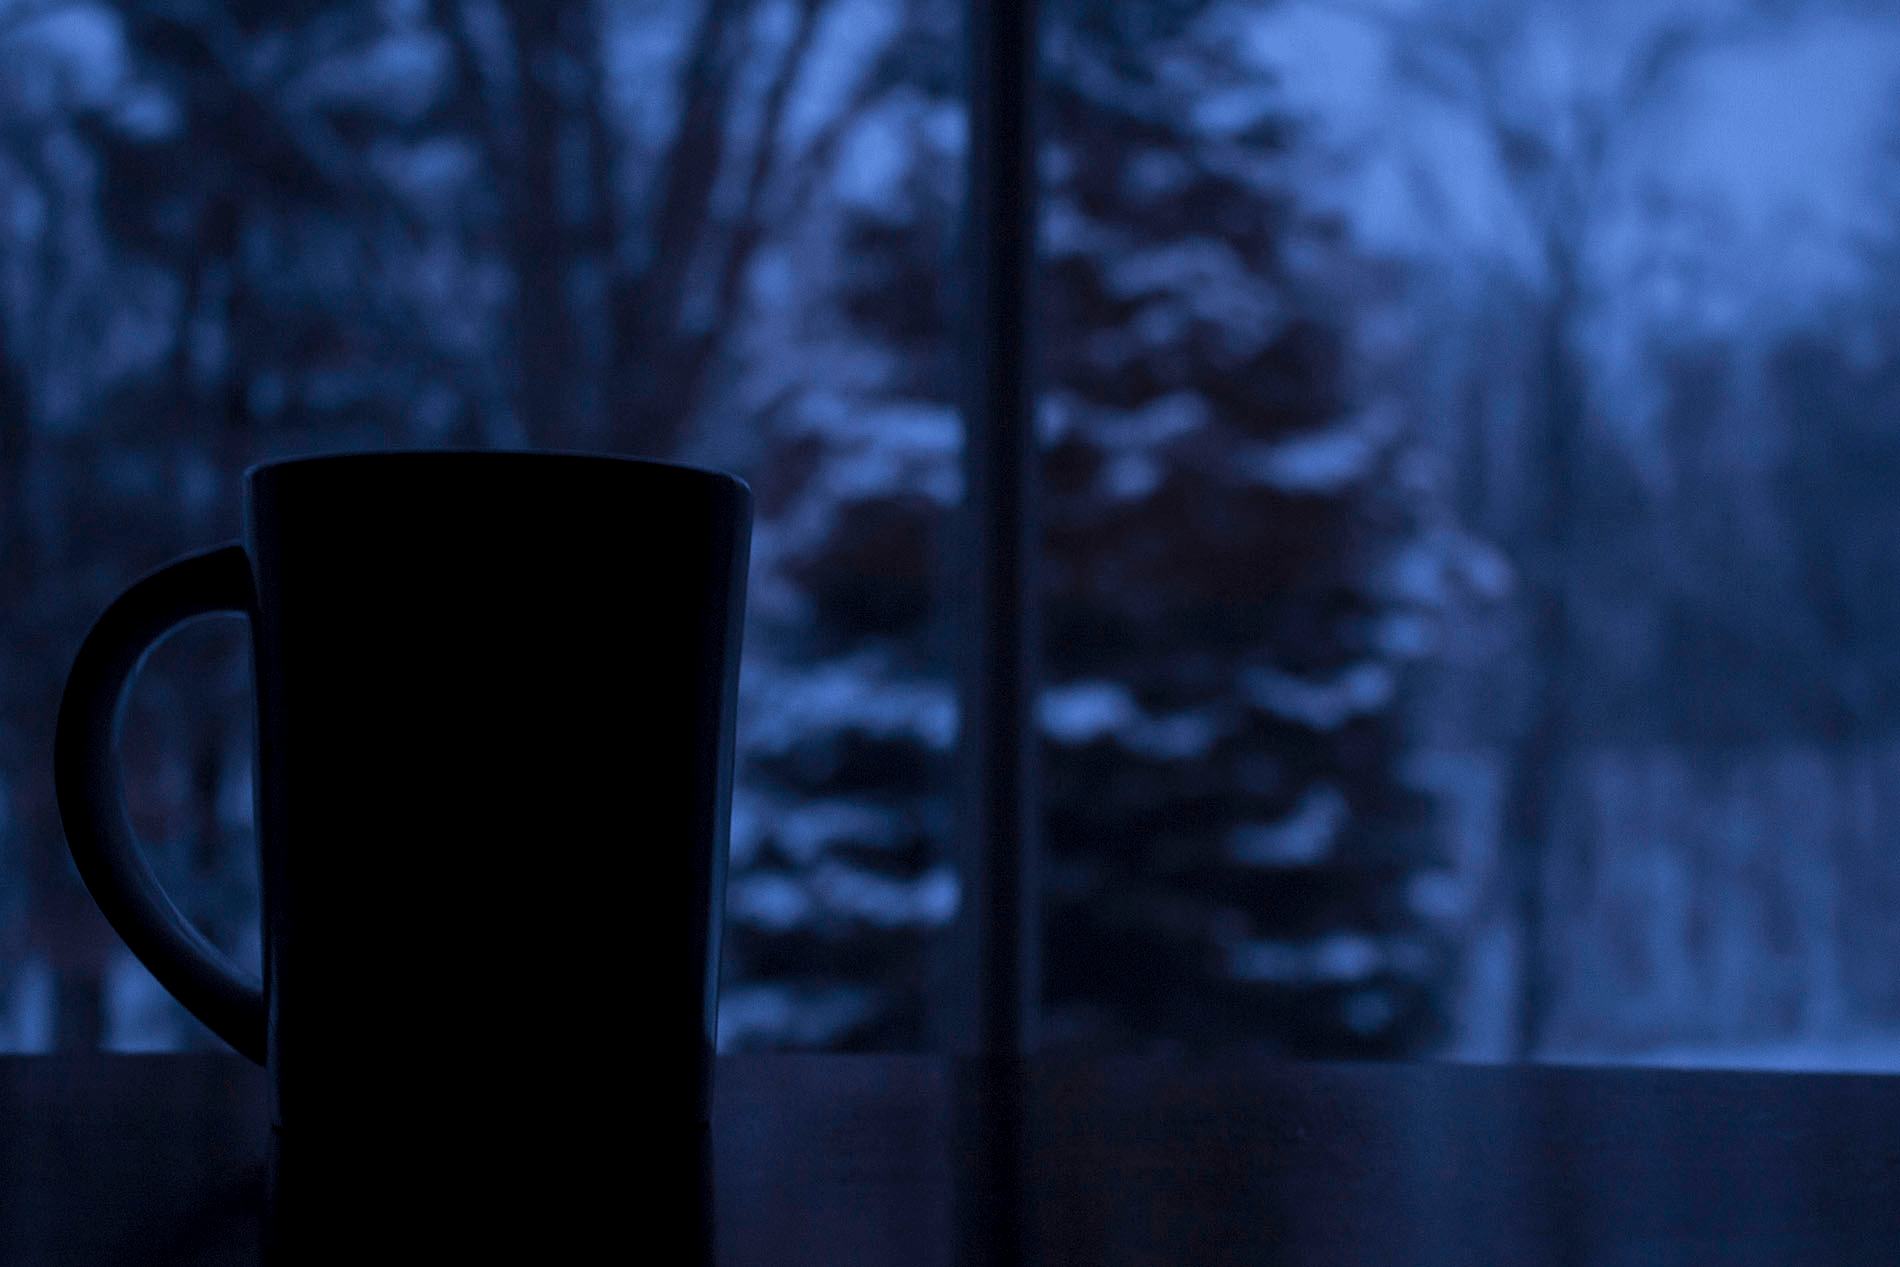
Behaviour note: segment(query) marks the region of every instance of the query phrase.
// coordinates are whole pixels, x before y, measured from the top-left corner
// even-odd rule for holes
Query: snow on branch
[[[1390,401],[1381,401],[1340,424],[1279,442],[1236,446],[1231,461],[1243,475],[1286,493],[1335,494],[1370,477],[1382,455],[1400,436],[1403,421],[1398,407]]]
[[[1368,662],[1351,667],[1328,682],[1314,682],[1259,665],[1243,670],[1239,683],[1243,696],[1253,705],[1275,716],[1323,731],[1335,730],[1351,719],[1378,713],[1391,705],[1398,684],[1391,668],[1380,662]]]

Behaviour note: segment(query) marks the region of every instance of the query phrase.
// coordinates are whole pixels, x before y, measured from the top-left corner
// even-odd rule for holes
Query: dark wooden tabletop
[[[972,1121],[999,1104],[1020,1105],[1022,1150],[1017,1261],[1051,1264],[1572,1264],[1607,1267],[1665,1264],[1900,1264],[1900,1077],[1439,1064],[1297,1064],[1234,1052],[980,1064],[927,1056],[759,1055],[720,1058],[712,1139],[717,1261],[730,1267],[952,1264],[959,1246],[998,1249],[958,1229],[1018,1226],[993,1218],[1000,1170],[971,1145]],[[266,1133],[262,1072],[233,1056],[0,1057],[0,1264],[253,1264],[258,1260]]]

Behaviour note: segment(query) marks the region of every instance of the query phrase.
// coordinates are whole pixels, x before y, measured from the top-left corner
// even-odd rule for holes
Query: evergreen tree
[[[1294,133],[1268,86],[1227,81],[1220,61],[1185,39],[1134,51],[1109,35],[1057,43],[1048,80],[1044,415],[1046,896],[1045,1003],[1058,1036],[1276,1041],[1301,1056],[1389,1055],[1420,1049],[1443,1030],[1448,949],[1416,908],[1419,877],[1440,859],[1431,801],[1401,779],[1409,663],[1429,645],[1403,582],[1426,522],[1403,492],[1409,451],[1400,412],[1366,371],[1358,323],[1376,315],[1379,271],[1354,256],[1342,226],[1300,205]],[[1235,111],[1196,110],[1223,92]]]
[[[1415,900],[1436,853],[1433,805],[1401,780],[1410,660],[1425,654],[1443,535],[1402,474],[1416,455],[1360,356],[1353,324],[1385,279],[1354,256],[1339,226],[1303,211],[1292,190],[1293,135],[1268,88],[1198,63],[1181,14],[1163,13],[1158,33],[1105,12],[1062,15],[1046,67],[1042,437],[1044,448],[1046,991],[1056,1037],[1273,1038],[1306,1055],[1415,1051],[1440,1031],[1450,956]],[[828,203],[781,251],[781,266],[834,284],[807,288],[758,389],[779,402],[763,466],[729,935],[727,1038],[850,1047],[921,1042],[924,948],[952,914],[948,798],[954,726],[942,542],[959,497],[954,240],[965,139],[956,77],[941,72],[956,29],[920,5],[887,60],[889,86],[846,134]],[[1197,108],[1238,84],[1260,108],[1219,126],[1195,123]]]
[[[802,296],[752,353],[761,391],[777,402],[764,420],[771,436],[753,479],[758,497],[734,826],[721,1023],[724,1044],[893,1050],[924,1045],[932,942],[955,914],[958,888],[948,855],[949,797],[957,707],[939,600],[948,522],[960,497],[961,423],[953,401],[956,344],[947,291],[963,133],[943,6],[919,5],[870,75],[881,90],[851,121],[812,216],[789,228],[772,250],[770,267],[794,278],[781,293]]]

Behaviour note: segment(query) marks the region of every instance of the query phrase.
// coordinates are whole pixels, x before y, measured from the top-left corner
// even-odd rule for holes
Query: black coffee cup
[[[73,859],[102,911],[155,978],[210,1028],[269,1074],[275,1258],[321,1259],[370,1249],[588,1245],[608,1250],[644,1194],[671,1207],[689,1198],[709,1111],[751,492],[735,477],[679,465],[585,454],[436,451],[345,454],[267,463],[246,471],[244,539],[170,563],[140,580],[106,609],[78,651],[62,702],[55,745],[55,788]],[[257,734],[256,802],[264,929],[262,983],[239,971],[187,922],[162,891],[129,830],[113,753],[124,689],[153,645],[181,622],[219,612],[249,617]],[[635,1174],[679,1149],[671,1192]]]

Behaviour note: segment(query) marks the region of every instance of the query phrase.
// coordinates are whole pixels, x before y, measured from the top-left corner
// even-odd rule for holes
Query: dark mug
[[[214,1032],[268,1071],[275,1257],[320,1260],[404,1239],[414,1248],[588,1245],[589,1257],[638,1222],[629,1203],[652,1195],[683,1219],[709,1112],[751,493],[738,478],[680,465],[580,454],[440,451],[345,454],[267,463],[246,471],[244,537],[151,572],[107,608],[80,647],[62,700],[55,745],[55,789],[72,856],[99,908],[156,979]],[[154,644],[183,621],[220,612],[249,617],[257,749],[256,803],[263,913],[263,981],[239,971],[194,929],[162,891],[129,830],[113,753],[124,689]],[[655,1160],[682,1184],[670,1195],[633,1173]]]

